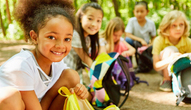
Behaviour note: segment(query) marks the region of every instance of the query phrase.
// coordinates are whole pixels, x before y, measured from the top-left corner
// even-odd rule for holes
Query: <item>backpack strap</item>
[[[190,93],[187,89],[183,87],[181,77],[181,75],[184,73],[180,72],[178,74],[177,72],[178,85],[177,85],[180,90],[179,94],[177,94],[177,97],[176,104],[178,107],[179,103],[183,101],[185,97],[188,97],[186,96]]]
[[[184,88],[182,87],[180,91],[181,91],[180,94],[177,95],[177,99],[176,103],[177,107],[181,101],[182,102],[184,99],[189,93],[189,91],[188,91]]]
[[[129,62],[126,58],[121,56],[120,54],[119,57],[118,56],[117,61],[121,67],[121,68],[123,71],[126,77],[127,78],[128,78],[127,82],[127,86],[125,90],[125,93],[121,95],[126,96],[122,103],[119,105],[119,108],[122,107],[122,106],[125,102],[127,99],[129,95],[130,87],[130,78],[129,80],[130,76],[129,71],[127,70],[125,70],[124,66],[121,61],[122,60],[128,63]],[[120,59],[119,60],[119,58],[120,58]]]
[[[142,83],[146,83],[147,85],[148,87],[149,85],[147,81],[140,80],[140,78],[135,76],[135,75],[134,71],[130,71],[132,72],[129,72],[133,80],[136,81],[137,84]],[[122,56],[123,55],[119,55],[120,60],[122,60],[128,63],[130,63],[127,58]],[[121,64],[120,66],[122,66]],[[118,60],[118,62],[119,62],[119,61]]]
[[[148,87],[149,85],[147,81],[140,80],[140,78],[135,76],[134,72],[133,74],[131,74],[132,77],[134,81],[136,81],[137,84],[142,83],[146,83]]]

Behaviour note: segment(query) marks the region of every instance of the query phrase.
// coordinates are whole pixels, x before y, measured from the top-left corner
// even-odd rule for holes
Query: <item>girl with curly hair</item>
[[[62,110],[63,108],[65,98],[58,94],[58,89],[63,86],[69,88],[72,93],[76,93],[81,99],[90,98],[89,93],[84,85],[80,84],[80,78],[77,72],[69,68],[62,60],[68,54],[71,49],[71,45],[73,33],[74,26],[73,15],[73,9],[72,2],[68,0],[19,0],[17,6],[15,10],[15,17],[18,21],[23,29],[26,41],[31,41],[35,46],[33,50],[23,49],[19,53],[15,55],[6,62],[0,67],[0,109],[3,110],[41,110]]]

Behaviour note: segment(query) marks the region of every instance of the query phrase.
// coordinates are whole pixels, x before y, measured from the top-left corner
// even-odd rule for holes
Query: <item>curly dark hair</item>
[[[74,28],[74,9],[72,0],[18,0],[18,2],[15,9],[14,14],[15,19],[18,21],[21,27],[24,31],[25,41],[31,40],[29,33],[32,29],[33,30],[38,34],[39,29],[43,28],[50,19],[57,16],[57,15],[61,15],[67,18],[68,20],[73,26]]]

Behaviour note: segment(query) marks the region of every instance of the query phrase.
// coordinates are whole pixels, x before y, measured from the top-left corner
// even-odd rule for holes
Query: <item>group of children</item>
[[[15,18],[20,24],[24,31],[26,41],[31,41],[35,46],[34,50],[23,49],[11,58],[0,67],[0,109],[3,110],[19,110],[23,109],[48,110],[46,109],[55,110],[63,109],[64,102],[65,98],[59,95],[57,91],[60,87],[65,86],[73,93],[75,92],[80,98],[84,99],[86,98],[91,102],[92,97],[82,82],[82,70],[84,66],[92,67],[91,66],[94,60],[100,53],[104,52],[108,53],[113,52],[117,52],[126,57],[129,57],[135,54],[137,50],[134,47],[134,41],[138,41],[144,46],[153,46],[152,55],[153,53],[153,66],[156,71],[162,71],[163,79],[159,89],[165,91],[171,91],[171,79],[168,74],[167,67],[170,62],[171,61],[178,56],[185,53],[191,52],[190,44],[191,46],[191,40],[188,38],[190,29],[188,21],[186,19],[185,14],[180,11],[172,11],[165,15],[159,27],[158,36],[154,41],[156,34],[156,30],[154,22],[146,18],[146,16],[149,12],[148,7],[146,2],[143,1],[135,3],[134,12],[135,17],[131,18],[125,28],[124,24],[121,18],[117,17],[111,19],[103,32],[99,34],[104,14],[102,8],[96,3],[86,3],[78,10],[75,17],[73,15],[74,10],[71,1],[61,0],[19,0],[15,12]],[[125,39],[121,37],[125,32]],[[76,24],[73,23],[76,19]]]

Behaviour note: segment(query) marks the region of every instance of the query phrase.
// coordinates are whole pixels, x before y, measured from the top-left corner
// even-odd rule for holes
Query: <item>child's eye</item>
[[[173,28],[176,28],[176,25],[172,25]]]
[[[182,27],[185,25],[183,24],[178,25],[181,27]]]
[[[56,37],[50,36],[48,36],[48,38],[54,40],[55,38]]]
[[[88,20],[92,20],[92,18],[88,18]]]
[[[66,38],[65,41],[71,41],[71,39],[70,38]]]
[[[97,20],[97,22],[101,22],[101,20]]]

